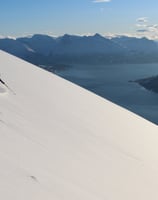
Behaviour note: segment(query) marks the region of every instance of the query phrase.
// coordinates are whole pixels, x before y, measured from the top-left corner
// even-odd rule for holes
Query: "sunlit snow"
[[[158,200],[158,127],[136,115],[110,102],[67,81],[28,63],[1,51],[0,54],[0,71],[1,77],[13,92],[0,83],[0,199],[7,200],[116,200]]]

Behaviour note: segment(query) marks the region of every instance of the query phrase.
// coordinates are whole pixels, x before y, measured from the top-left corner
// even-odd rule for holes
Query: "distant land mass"
[[[53,67],[57,68],[61,66],[67,67],[73,63],[78,64],[88,64],[93,65],[104,64],[137,63],[154,63],[158,62],[158,45],[156,41],[150,40],[146,38],[139,38],[123,36],[120,36],[112,38],[107,38],[102,36],[98,34],[91,36],[82,36],[70,35],[66,34],[62,36],[58,37],[53,37],[46,35],[36,34],[29,37],[22,37],[14,39],[8,38],[0,38],[0,49],[23,59],[33,64],[40,66],[44,66],[49,71],[53,70]]]
[[[141,79],[134,81],[136,82],[146,89],[152,91],[156,93],[158,93],[158,75],[156,76],[151,77],[147,78]]]

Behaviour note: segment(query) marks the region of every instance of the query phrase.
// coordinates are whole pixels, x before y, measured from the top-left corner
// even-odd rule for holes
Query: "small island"
[[[148,78],[141,79],[134,81],[131,82],[135,82],[139,84],[145,88],[146,89],[152,91],[156,93],[158,93],[158,74],[157,76],[153,76]]]

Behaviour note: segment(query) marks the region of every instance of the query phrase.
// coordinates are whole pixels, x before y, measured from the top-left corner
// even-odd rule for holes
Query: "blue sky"
[[[158,11],[157,13],[158,5],[158,0],[0,0],[0,35],[20,36],[25,35],[39,33],[46,34],[59,35],[63,35],[64,33],[73,34],[82,34],[80,35],[99,33],[103,35],[120,34],[125,34],[143,36],[147,36],[153,38],[158,38]]]

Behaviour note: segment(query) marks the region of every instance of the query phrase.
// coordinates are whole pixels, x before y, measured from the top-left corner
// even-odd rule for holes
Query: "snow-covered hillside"
[[[158,200],[158,127],[128,111],[65,80],[14,57],[0,51],[0,69],[1,77],[16,94],[15,95],[1,84],[0,87],[0,199],[7,200],[116,200]]]

